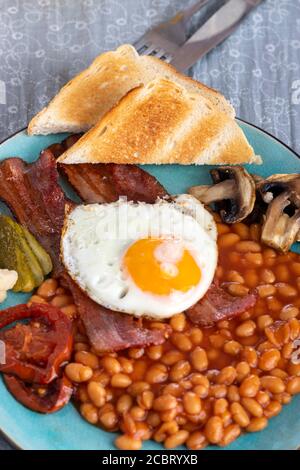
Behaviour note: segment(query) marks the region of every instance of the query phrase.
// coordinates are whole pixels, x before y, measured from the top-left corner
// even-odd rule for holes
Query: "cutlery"
[[[183,71],[187,69],[231,34],[250,11],[262,2],[262,0],[231,0],[224,2],[190,38],[186,41],[186,29],[187,23],[195,14],[199,12],[205,7],[211,5],[216,2],[210,0],[200,0],[193,5],[178,13],[168,21],[156,26],[147,32],[133,45],[140,55],[151,55],[175,66],[178,70]]]

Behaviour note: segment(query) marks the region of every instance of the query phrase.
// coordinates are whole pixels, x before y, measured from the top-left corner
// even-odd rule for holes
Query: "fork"
[[[210,0],[200,0],[193,5],[179,12],[169,20],[158,25],[147,32],[133,45],[140,55],[152,55],[166,62],[170,62],[179,48],[186,40],[186,23],[191,18],[206,5],[212,1]]]
[[[248,12],[249,12],[263,0],[226,0],[198,30],[186,41],[186,26],[188,21],[197,13],[207,5],[215,3],[214,0],[199,0],[193,5],[183,10],[178,13],[168,21],[162,23],[145,33],[137,42],[133,44],[137,51],[141,55],[151,55],[175,66],[182,71],[186,70],[211,49],[224,40],[238,25]]]

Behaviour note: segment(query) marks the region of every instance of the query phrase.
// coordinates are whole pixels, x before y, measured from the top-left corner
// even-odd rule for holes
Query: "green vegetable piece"
[[[0,268],[14,270],[18,272],[18,279],[13,289],[16,292],[22,291],[25,292],[29,292],[33,290],[35,286],[35,279],[28,263],[27,258],[22,248],[22,244],[19,236],[15,229],[14,225],[9,223],[11,219],[6,216],[0,215]]]
[[[25,236],[26,239],[31,249],[35,255],[38,260],[41,267],[45,276],[48,274],[52,271],[53,267],[51,259],[47,252],[44,249],[27,229],[23,227],[21,227]]]
[[[6,217],[7,224],[11,226],[15,231],[18,237],[18,241],[19,245],[25,256],[27,260],[28,265],[31,270],[34,280],[34,287],[38,287],[42,283],[44,279],[44,275],[41,267],[38,260],[28,244],[22,228],[19,224],[14,221],[9,217]]]

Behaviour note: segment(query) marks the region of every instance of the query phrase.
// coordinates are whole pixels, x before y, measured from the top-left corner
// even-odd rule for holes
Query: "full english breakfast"
[[[140,57],[131,46],[125,45],[97,58],[91,66],[68,83],[43,111],[32,119],[27,130],[31,134],[71,132],[70,136],[44,149],[33,163],[10,156],[0,162],[0,198],[11,211],[11,216],[0,215],[0,301],[5,300],[7,290],[32,293],[27,303],[16,305],[0,311],[0,340],[6,344],[6,361],[0,367],[7,389],[23,405],[34,411],[46,414],[56,412],[73,399],[84,420],[111,432],[120,431],[115,443],[119,449],[139,450],[144,440],[153,439],[168,448],[185,445],[194,451],[212,445],[227,446],[243,433],[261,431],[300,390],[300,366],[293,358],[296,340],[300,338],[300,255],[292,251],[292,244],[300,240],[300,174],[276,174],[263,178],[240,165],[262,163],[235,120],[233,108],[221,94],[179,74],[175,69],[152,57]],[[170,164],[187,165],[217,165],[210,170],[212,184],[191,185],[184,194],[170,194],[156,178],[147,171],[147,164],[164,165]],[[58,178],[67,182],[79,197],[76,201],[67,197]]]

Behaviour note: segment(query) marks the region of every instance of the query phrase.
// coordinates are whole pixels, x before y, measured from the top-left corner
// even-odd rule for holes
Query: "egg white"
[[[121,199],[115,203],[101,204],[79,205],[66,217],[61,244],[61,253],[63,262],[72,279],[96,302],[110,309],[134,315],[138,317],[143,316],[159,319],[165,319],[185,310],[197,302],[207,291],[212,281],[217,263],[216,226],[210,213],[192,196],[182,195],[174,198],[174,202],[160,201],[155,204],[137,203],[128,202]],[[122,259],[129,246],[137,240],[150,237],[159,238],[175,238],[181,240],[185,249],[189,250],[201,270],[201,278],[199,284],[186,292],[174,291],[169,295],[158,295],[141,290],[123,268]]]

